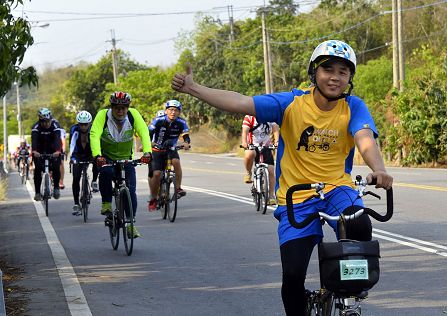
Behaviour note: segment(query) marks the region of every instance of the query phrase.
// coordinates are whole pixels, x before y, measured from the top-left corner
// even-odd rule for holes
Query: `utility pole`
[[[22,122],[21,111],[20,96],[20,92],[19,88],[20,82],[18,81],[17,80],[14,84],[16,85],[16,89],[17,107],[17,112],[18,130],[19,138],[22,138],[23,133],[22,128]]]
[[[6,98],[6,94],[3,98],[3,135],[4,139],[3,141],[4,149],[3,166],[7,171],[7,165],[8,161],[7,157],[8,151],[8,144],[7,125],[7,111]]]
[[[265,8],[261,10],[262,32],[263,44],[264,58],[264,62],[265,84],[265,89],[267,94],[273,92],[272,90],[273,85],[272,82],[271,61],[270,54],[269,41],[268,34],[266,26],[266,10]]]
[[[399,85],[399,89],[401,92],[404,90],[405,72],[405,60],[404,56],[403,39],[403,29],[402,8],[402,0],[397,0],[397,9],[398,39],[398,44],[399,58],[398,56],[399,64],[398,62],[399,68],[399,79],[400,83]]]
[[[229,37],[230,45],[232,44],[235,38],[234,35],[234,26],[233,11],[233,7],[232,5],[228,5],[227,7],[228,9],[229,21],[230,29],[230,33]]]
[[[393,87],[400,90],[399,69],[399,51],[398,53],[399,47],[398,43],[397,10],[397,0],[391,0],[392,2],[392,38],[393,60]]]
[[[118,58],[116,52],[116,45],[115,32],[113,28],[111,31],[111,38],[110,42],[112,43],[112,51],[111,49],[112,61],[113,72],[114,84],[117,85],[118,83]]]

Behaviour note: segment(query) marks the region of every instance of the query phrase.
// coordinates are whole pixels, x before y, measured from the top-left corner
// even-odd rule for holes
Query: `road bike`
[[[51,200],[52,194],[52,189],[53,187],[52,178],[50,174],[49,165],[50,167],[50,161],[54,159],[54,158],[53,154],[40,154],[40,159],[44,160],[44,170],[42,178],[41,187],[42,202],[44,206],[45,211],[45,215],[48,216],[48,202],[50,198]]]
[[[73,164],[77,164],[81,166],[82,167],[81,176],[81,183],[80,198],[79,198],[81,214],[83,215],[83,219],[85,223],[87,222],[88,218],[88,210],[92,197],[92,189],[90,185],[88,171],[88,165],[93,162],[89,161],[81,161],[79,162],[73,162]]]
[[[29,153],[20,151],[22,152],[19,153],[19,162],[20,160],[19,167],[19,175],[21,178],[21,182],[22,184],[26,184],[26,181],[29,180],[29,172],[30,168],[29,163]]]
[[[269,194],[270,190],[270,184],[269,179],[268,164],[264,163],[264,150],[272,150],[276,149],[276,146],[272,145],[267,146],[263,145],[259,145],[249,144],[247,150],[254,150],[259,158],[258,162],[255,164],[253,172],[253,183],[251,189],[251,193],[253,197],[253,201],[255,206],[255,210],[258,212],[262,210],[261,214],[266,214],[268,204],[270,198]],[[244,148],[241,144],[240,148]]]
[[[113,179],[113,200],[112,211],[105,219],[105,226],[107,226],[109,230],[109,234],[113,250],[117,250],[119,245],[120,230],[122,230],[123,240],[126,252],[129,257],[132,254],[134,241],[134,236],[133,234],[135,221],[130,192],[126,184],[125,167],[128,163],[136,166],[141,164],[140,159],[136,160],[117,160],[103,166],[103,167],[112,166],[115,171],[115,175]]]
[[[392,188],[386,190],[387,209],[385,215],[381,215],[373,210],[365,207],[358,210],[351,215],[343,214],[336,216],[330,216],[323,212],[318,212],[311,214],[300,223],[296,221],[293,210],[293,193],[302,190],[315,190],[317,198],[324,199],[324,188],[331,184],[321,183],[313,184],[298,184],[289,188],[286,194],[288,220],[293,227],[300,229],[305,227],[315,220],[330,221],[336,221],[339,234],[337,242],[325,242],[321,241],[318,245],[318,253],[320,277],[320,289],[315,291],[306,290],[307,301],[306,316],[327,316],[334,315],[338,311],[338,316],[361,316],[361,301],[366,298],[368,291],[379,281],[379,244],[377,240],[371,241],[358,241],[346,239],[346,223],[359,217],[363,214],[367,214],[378,221],[383,222],[390,220],[393,214],[393,193]],[[378,195],[366,190],[367,182],[357,175],[355,182],[360,197],[370,195],[380,199]]]
[[[176,175],[172,164],[172,160],[168,152],[182,149],[185,147],[182,145],[177,146],[165,147],[159,149],[168,151],[166,159],[166,166],[162,173],[161,178],[158,197],[157,202],[157,209],[161,210],[162,219],[168,218],[170,222],[174,222],[176,218],[178,205],[178,201],[179,197],[177,193],[178,188],[176,180]]]

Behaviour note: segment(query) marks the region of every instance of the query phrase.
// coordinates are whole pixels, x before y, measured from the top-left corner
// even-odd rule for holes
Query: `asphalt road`
[[[189,193],[179,201],[179,214],[174,224],[163,220],[158,212],[147,213],[148,191],[145,166],[137,167],[138,178],[137,191],[139,199],[137,226],[143,237],[135,241],[134,253],[128,258],[121,243],[117,251],[112,250],[107,230],[99,213],[100,195],[95,195],[91,205],[89,222],[85,224],[81,217],[72,217],[71,174],[66,174],[66,189],[62,191],[61,199],[50,201],[49,218],[45,217],[40,203],[34,203],[25,186],[20,185],[17,173],[10,175],[9,201],[0,204],[0,255],[23,268],[25,277],[18,284],[28,289],[30,301],[28,315],[187,315],[284,315],[280,294],[281,270],[275,220],[270,209],[266,215],[257,214],[250,201],[249,185],[242,183],[242,159],[219,155],[181,154],[184,171],[184,189]],[[389,223],[374,223],[374,235],[381,243],[381,278],[362,305],[364,315],[401,315],[414,316],[445,315],[447,311],[447,229],[447,170],[395,168],[388,169],[395,178],[395,215]],[[315,251],[308,272],[308,287],[313,289],[318,286],[317,260]],[[384,202],[368,198],[365,203],[379,211],[384,208]],[[367,175],[367,167],[356,167],[353,174]],[[327,240],[333,239],[333,233],[326,230]]]

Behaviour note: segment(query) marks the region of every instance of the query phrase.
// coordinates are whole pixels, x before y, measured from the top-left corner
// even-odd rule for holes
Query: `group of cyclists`
[[[337,40],[328,40],[318,45],[313,52],[308,65],[308,75],[312,84],[310,88],[253,96],[246,96],[236,92],[209,88],[194,82],[191,67],[187,68],[186,73],[176,73],[170,85],[176,92],[188,94],[224,111],[246,114],[242,126],[242,145],[245,149],[251,143],[277,146],[276,159],[276,179],[273,175],[273,153],[266,149],[265,161],[269,166],[270,178],[276,180],[276,186],[270,185],[272,189],[270,204],[278,204],[273,216],[278,220],[278,234],[283,274],[281,295],[287,315],[304,315],[306,306],[305,283],[307,269],[313,249],[323,236],[320,220],[316,220],[306,228],[296,229],[290,225],[286,210],[286,193],[288,188],[296,184],[322,182],[331,183],[335,187],[327,186],[324,200],[310,198],[313,193],[309,191],[296,192],[293,196],[293,207],[297,222],[311,213],[324,211],[330,215],[338,215],[338,210],[347,210],[353,205],[363,208],[363,203],[354,189],[351,177],[355,145],[372,172],[367,177],[368,183],[375,179],[377,187],[388,189],[392,186],[393,179],[387,172],[376,141],[378,133],[373,120],[363,100],[351,95],[356,67],[356,56],[354,51],[347,43]],[[154,171],[149,181],[150,195],[148,210],[153,211],[156,207],[158,185],[167,155],[171,155],[178,182],[178,196],[187,194],[181,187],[181,168],[178,153],[173,148],[181,136],[186,150],[190,146],[189,129],[185,121],[181,118],[182,104],[175,100],[168,101],[163,111],[147,127],[140,113],[130,106],[132,97],[126,92],[115,92],[110,97],[110,108],[99,111],[93,120],[91,113],[83,111],[76,116],[77,124],[70,129],[70,158],[72,162],[95,159],[92,188],[100,190],[102,201],[101,214],[106,215],[111,211],[113,168],[106,166],[111,160],[133,159],[133,135],[137,134],[141,140],[143,152],[142,163],[152,163]],[[35,201],[40,199],[40,186],[42,165],[38,158],[41,153],[53,153],[55,163],[52,168],[54,184],[54,197],[59,198],[60,159],[61,147],[59,139],[61,128],[48,109],[44,108],[39,111],[39,121],[33,126],[32,139],[32,151],[35,162]],[[371,221],[366,214],[348,224],[348,239],[370,240],[372,236]],[[134,212],[137,208],[135,167],[129,164],[125,169]],[[73,213],[77,216],[79,209],[79,169],[73,167],[73,192],[74,202]],[[246,170],[243,182],[252,183],[253,152],[246,151],[244,162]],[[134,237],[141,236],[135,228]],[[99,172],[99,186],[95,183]],[[336,233],[337,229],[330,223]]]
[[[179,197],[187,194],[181,187],[181,169],[178,152],[174,147],[180,136],[184,141],[183,148],[189,149],[190,140],[189,135],[189,129],[184,119],[179,117],[182,109],[182,104],[176,100],[167,101],[163,113],[157,113],[157,116],[148,127],[139,111],[130,107],[131,101],[131,95],[125,92],[118,91],[111,94],[109,99],[110,107],[97,112],[94,119],[92,114],[84,110],[76,114],[76,123],[70,129],[69,137],[70,141],[69,157],[73,176],[72,189],[74,204],[72,214],[76,216],[81,215],[79,199],[82,168],[80,162],[92,162],[93,166],[92,170],[93,176],[91,186],[93,192],[100,192],[102,201],[101,208],[101,214],[107,216],[111,213],[113,192],[112,183],[115,171],[110,163],[117,160],[132,160],[134,152],[134,134],[138,136],[141,141],[143,154],[140,160],[145,164],[151,163],[154,171],[153,176],[149,179],[150,189],[150,200],[148,206],[149,211],[153,211],[156,207],[153,202],[157,197],[161,171],[165,168],[164,163],[168,154],[171,158],[177,175],[178,187],[177,193]],[[40,108],[38,113],[39,120],[32,126],[32,155],[35,166],[34,177],[35,194],[34,200],[39,201],[43,199],[40,190],[44,160],[40,159],[42,154],[51,154],[53,158],[50,165],[53,183],[53,196],[56,200],[60,197],[61,159],[63,151],[61,138],[63,130],[48,108]],[[126,180],[130,192],[134,214],[137,209],[136,182],[135,167],[131,164],[126,164],[125,168]],[[127,232],[135,238],[142,236],[133,225],[133,232]]]

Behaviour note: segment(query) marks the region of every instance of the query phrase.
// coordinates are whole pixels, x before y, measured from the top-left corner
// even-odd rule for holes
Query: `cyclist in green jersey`
[[[113,92],[110,97],[110,108],[101,110],[97,114],[93,122],[90,134],[90,139],[92,154],[96,160],[96,164],[100,167],[99,186],[102,199],[101,215],[108,215],[111,211],[112,193],[112,181],[115,171],[112,166],[105,166],[108,162],[118,160],[133,160],[134,133],[141,139],[143,151],[141,162],[147,164],[151,161],[152,155],[151,156],[152,149],[148,130],[146,124],[138,110],[129,107],[131,102],[131,98],[130,94],[123,92]],[[126,180],[131,196],[133,212],[135,217],[137,207],[136,186],[136,178],[135,167],[131,164],[126,164],[125,168]],[[136,238],[141,236],[134,226],[133,236]]]

